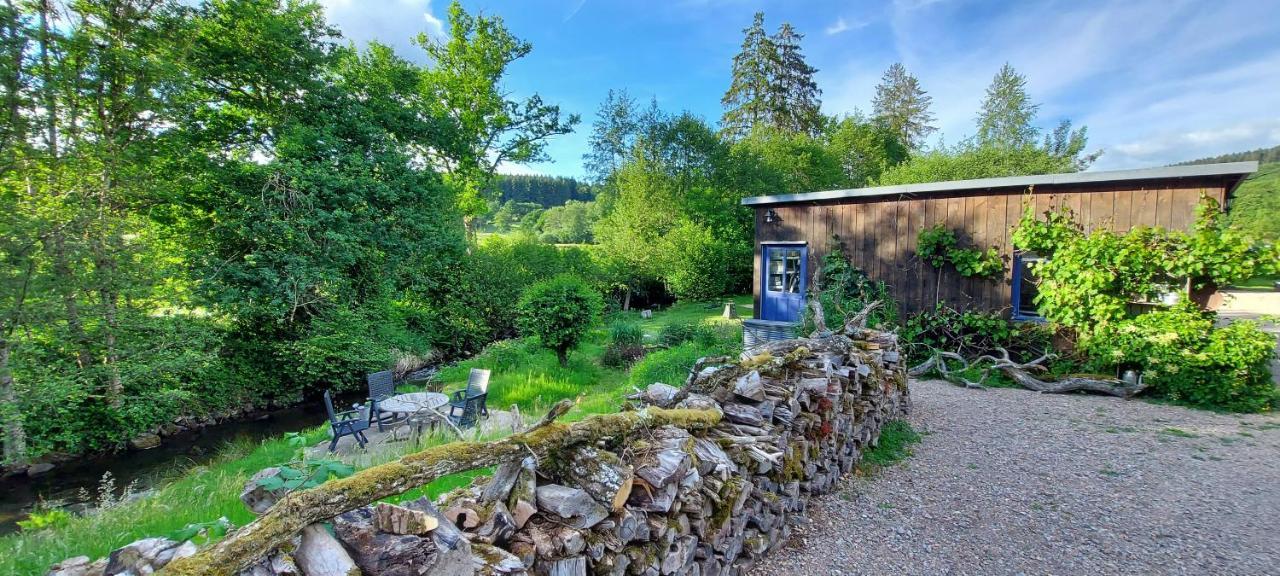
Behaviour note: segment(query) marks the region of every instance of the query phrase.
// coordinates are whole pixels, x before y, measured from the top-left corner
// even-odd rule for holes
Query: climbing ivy
[[[957,235],[940,223],[924,229],[918,235],[917,254],[921,259],[936,268],[941,268],[948,262],[952,264],[960,275],[966,277],[993,278],[1000,276],[1004,269],[1004,264],[997,250],[993,248],[984,251],[976,248],[957,248]]]
[[[1271,274],[1280,268],[1280,253],[1274,245],[1259,243],[1226,227],[1216,200],[1205,197],[1197,210],[1197,221],[1191,233],[1137,226],[1123,235],[1101,228],[1086,234],[1067,208],[1046,211],[1042,220],[1029,204],[1012,236],[1014,247],[1047,257],[1032,269],[1040,281],[1035,303],[1043,315],[1052,322],[1073,329],[1086,338],[1100,326],[1125,319],[1129,302],[1152,300],[1162,292],[1189,284],[1196,289],[1239,282],[1260,274]]]

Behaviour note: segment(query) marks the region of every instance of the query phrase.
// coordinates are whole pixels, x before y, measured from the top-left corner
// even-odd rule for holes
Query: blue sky
[[[466,9],[503,16],[509,29],[535,46],[531,55],[513,65],[506,86],[516,96],[535,93],[584,118],[576,133],[555,139],[548,150],[555,162],[502,168],[506,172],[580,176],[592,118],[609,88],[625,88],[643,101],[653,96],[666,111],[689,110],[715,122],[721,113],[720,99],[729,82],[730,62],[755,11],[764,11],[771,31],[786,20],[806,35],[802,46],[817,75],[826,113],[867,111],[880,75],[893,62],[902,61],[933,97],[941,139],[952,143],[974,132],[973,119],[990,78],[1006,60],[1028,77],[1031,96],[1042,104],[1039,123],[1049,128],[1064,117],[1089,127],[1090,148],[1105,150],[1093,170],[1156,166],[1187,159],[1280,144],[1280,6],[1271,0],[1213,1],[1141,0],[1121,2],[1031,0],[1016,2],[973,0],[907,0],[876,2],[797,2],[746,0],[684,0],[640,2],[590,0],[465,1]],[[407,40],[420,31],[439,36],[448,9],[446,0],[321,0],[334,24],[356,43],[375,39],[392,45],[404,56],[421,61],[421,52]]]

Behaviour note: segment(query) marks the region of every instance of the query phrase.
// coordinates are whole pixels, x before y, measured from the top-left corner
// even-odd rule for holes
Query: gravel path
[[[873,476],[851,478],[841,489],[816,501],[793,541],[754,570],[753,575],[814,574],[1280,574],[1280,416],[1218,414],[1144,402],[1078,395],[1043,395],[1012,389],[964,390],[939,381],[912,382],[913,425],[925,435],[912,457]]]

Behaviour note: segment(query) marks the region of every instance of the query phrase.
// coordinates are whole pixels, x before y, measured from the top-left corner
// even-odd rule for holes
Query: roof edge
[[[1042,185],[1060,185],[1198,177],[1235,175],[1243,177],[1258,170],[1258,161],[1237,162],[1163,167],[1155,168],[1005,177],[857,188],[780,195],[749,197],[741,200],[741,204],[749,206],[906,194],[915,194]]]

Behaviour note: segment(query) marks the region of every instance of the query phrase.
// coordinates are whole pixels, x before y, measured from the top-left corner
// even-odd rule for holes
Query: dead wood
[[[446,475],[498,464],[531,455],[541,459],[570,447],[594,441],[603,436],[621,437],[639,430],[671,424],[694,429],[706,429],[719,421],[719,413],[702,410],[667,410],[651,408],[641,412],[629,412],[592,416],[571,425],[555,423],[555,419],[567,412],[572,404],[566,400],[558,404],[533,429],[493,442],[459,442],[433,447],[388,463],[363,470],[349,477],[331,481],[311,489],[290,493],[261,517],[193,556],[174,561],[165,567],[163,574],[186,576],[205,575],[231,575],[250,565],[287,541],[309,524],[326,520],[341,513],[426,484]]]
[[[1014,362],[1006,349],[997,347],[1000,356],[982,355],[971,361],[957,353],[935,350],[929,359],[909,369],[908,374],[912,377],[919,377],[936,370],[943,379],[954,384],[968,388],[981,388],[992,370],[999,370],[1022,387],[1042,393],[1065,393],[1083,391],[1125,398],[1131,398],[1147,388],[1146,384],[1126,382],[1118,379],[1095,375],[1077,374],[1054,380],[1044,380],[1032,375],[1032,371],[1045,371],[1043,363],[1054,356],[1048,352],[1034,360],[1023,363]],[[947,360],[961,363],[960,373],[972,366],[984,364],[981,377],[975,381],[966,379],[950,369]]]

